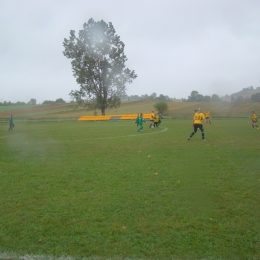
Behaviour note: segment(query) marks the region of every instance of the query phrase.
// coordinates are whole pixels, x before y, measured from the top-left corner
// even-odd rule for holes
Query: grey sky
[[[59,98],[70,101],[69,92],[79,88],[72,74],[70,60],[63,56],[63,39],[69,37],[70,30],[78,31],[83,28],[83,23],[92,18],[96,21],[102,20],[112,23],[117,33],[125,44],[125,53],[128,58],[127,67],[136,71],[138,78],[131,84],[127,86],[127,95],[139,95],[156,93],[178,98],[187,98],[192,90],[196,90],[203,95],[217,94],[221,96],[234,93],[248,86],[260,87],[260,0],[254,0],[21,0],[0,0],[0,31],[1,35],[0,50],[0,101],[9,101],[13,102],[22,101],[26,102],[35,97],[38,103]]]

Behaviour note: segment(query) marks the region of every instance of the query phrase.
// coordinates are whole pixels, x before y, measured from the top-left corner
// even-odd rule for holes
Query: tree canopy
[[[168,110],[168,104],[165,102],[157,102],[154,106],[154,108],[158,110],[160,114],[161,112],[162,114]]]
[[[221,102],[222,100],[218,95],[214,94],[210,97],[211,96],[205,96],[201,95],[198,91],[194,90],[193,90],[190,95],[186,101],[191,102],[211,102],[209,101],[217,102]]]
[[[134,71],[132,71],[125,66],[127,58],[123,51],[125,46],[117,34],[111,22],[107,23],[102,20],[97,22],[91,19],[87,23],[84,23],[82,31],[80,30],[77,38],[75,31],[71,29],[69,39],[64,39],[63,45],[65,49],[63,52],[64,56],[72,60],[71,64],[72,66],[73,75],[80,86],[80,90],[72,90],[70,94],[78,103],[82,103],[92,109],[100,109],[103,115],[106,109],[120,106],[120,97],[125,95],[126,85],[127,83],[131,83],[137,76]]]
[[[55,103],[67,103],[61,98],[57,98],[59,99],[56,99]]]
[[[37,102],[35,98],[31,98],[29,102],[27,103],[31,105],[36,105]]]
[[[251,100],[254,102],[260,102],[260,93],[258,93],[260,92],[256,93],[251,96]]]

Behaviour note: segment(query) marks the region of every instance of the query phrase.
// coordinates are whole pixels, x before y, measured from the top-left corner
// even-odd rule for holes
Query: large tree
[[[31,100],[27,103],[31,105],[36,105],[37,102],[36,99],[32,98],[33,99],[29,99]]]
[[[77,37],[74,30],[71,30],[69,39],[64,39],[63,45],[65,49],[63,53],[66,57],[72,60],[71,64],[72,64],[73,75],[80,86],[80,90],[72,90],[70,94],[72,98],[73,98],[80,103],[83,103],[91,109],[100,109],[104,116],[106,109],[120,106],[120,97],[125,96],[126,84],[131,83],[137,76],[134,71],[132,71],[124,66],[127,59],[124,53],[124,44],[116,33],[112,23],[107,23],[102,20],[97,22],[91,19],[87,23],[84,23],[82,31],[80,30]]]
[[[197,97],[199,94],[199,92],[195,90],[192,91],[190,96],[188,96],[188,100],[187,101],[193,102],[197,102]]]

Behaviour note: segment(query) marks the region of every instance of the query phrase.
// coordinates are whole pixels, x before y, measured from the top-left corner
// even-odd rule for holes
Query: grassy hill
[[[232,95],[232,96],[236,96],[236,97],[240,96],[245,97],[251,97],[252,95],[260,92],[260,87],[258,87],[255,89],[252,88],[254,87],[247,87],[249,88],[244,88],[240,91],[233,94]]]
[[[246,116],[250,114],[252,110],[255,110],[258,115],[260,112],[260,103],[242,103],[220,102],[168,102],[168,110],[165,114],[165,116],[180,117],[184,117],[193,115],[193,110],[199,107],[204,111],[209,110],[214,117],[214,115],[229,116]],[[0,118],[4,118],[9,117],[12,113],[16,118],[35,117],[70,117],[74,118],[79,117],[85,115],[94,115],[94,111],[88,111],[82,107],[76,107],[70,104],[57,104],[53,105],[42,105],[6,106],[0,106]],[[111,109],[106,110],[106,114],[117,114],[144,113],[148,113],[154,110],[154,106],[156,102],[148,101],[131,101],[131,102],[123,102],[119,108]],[[100,111],[97,111],[98,115],[100,115]]]

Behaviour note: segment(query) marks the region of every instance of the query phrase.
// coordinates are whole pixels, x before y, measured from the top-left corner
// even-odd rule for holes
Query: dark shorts
[[[196,133],[199,128],[201,132],[204,132],[203,125],[201,124],[196,124],[192,125],[194,126],[194,132]]]

